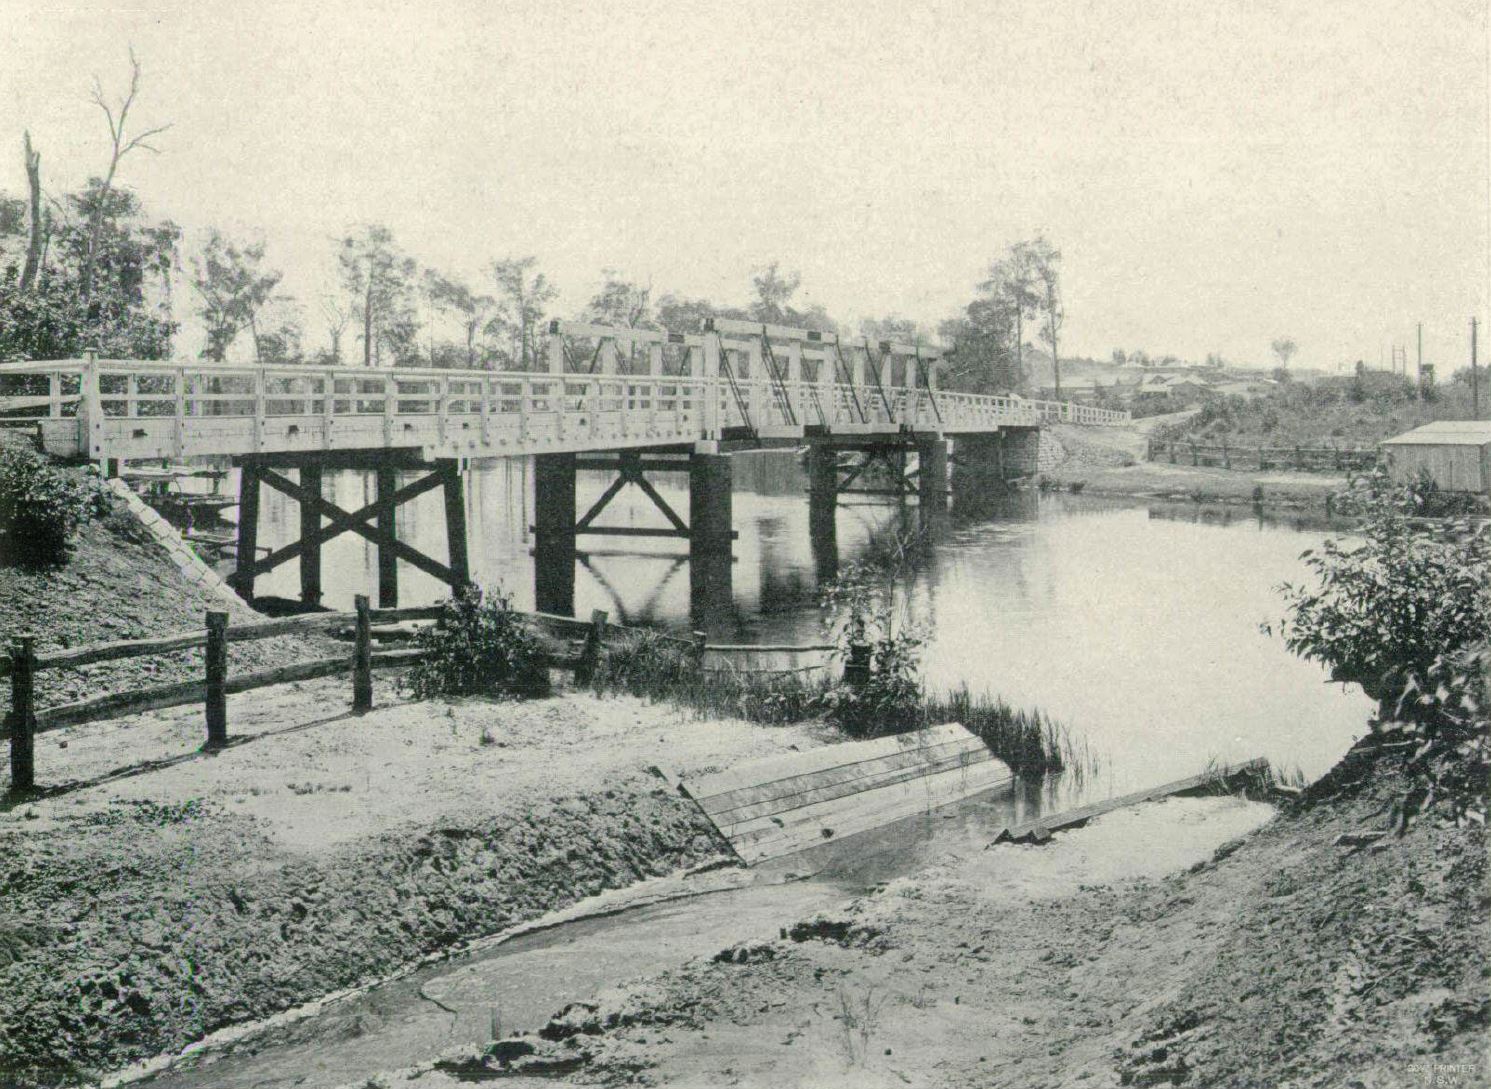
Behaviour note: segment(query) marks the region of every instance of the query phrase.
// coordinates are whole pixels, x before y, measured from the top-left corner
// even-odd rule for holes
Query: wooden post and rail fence
[[[1378,463],[1376,449],[1332,446],[1271,446],[1160,440],[1151,438],[1147,442],[1146,460],[1243,470],[1292,470],[1302,472],[1333,472],[1368,471]]]
[[[204,629],[159,637],[97,644],[37,654],[35,635],[22,634],[12,639],[8,657],[0,657],[0,678],[11,678],[11,702],[0,735],[9,739],[12,794],[22,794],[35,788],[35,736],[91,721],[198,703],[204,706],[206,752],[221,749],[229,743],[227,696],[265,687],[351,673],[353,714],[373,710],[373,671],[408,666],[423,656],[418,648],[373,650],[374,625],[439,620],[445,605],[395,609],[372,609],[365,595],[357,595],[353,612],[330,612],[230,626],[228,612],[207,611]],[[117,692],[38,710],[38,675],[47,671],[201,648],[205,653],[203,679]],[[566,644],[580,643],[578,653],[550,653],[548,666],[573,672],[577,684],[589,685],[594,679],[608,634],[637,635],[646,630],[609,625],[607,612],[597,609],[587,621],[541,613],[522,614],[528,623]],[[352,626],[352,652],[235,675],[229,673],[228,651],[230,643],[344,630]],[[706,652],[734,655],[828,650],[829,646],[795,647],[708,645],[702,631],[687,638],[651,632],[654,637],[679,645],[702,666]]]

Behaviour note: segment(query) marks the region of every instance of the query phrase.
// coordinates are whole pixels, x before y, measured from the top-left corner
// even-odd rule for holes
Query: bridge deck
[[[788,440],[817,435],[883,437],[912,433],[952,435],[990,432],[1057,421],[1102,425],[1127,421],[1127,414],[1065,403],[958,393],[913,386],[868,388],[839,381],[689,375],[337,368],[88,360],[0,366],[0,422],[36,422],[47,450],[58,455],[125,459],[290,453],[379,448],[417,451],[426,458],[504,456],[687,444],[724,437]]]

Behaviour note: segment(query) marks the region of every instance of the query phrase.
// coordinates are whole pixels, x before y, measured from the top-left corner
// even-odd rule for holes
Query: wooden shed
[[[1441,490],[1491,495],[1491,421],[1438,421],[1383,441],[1380,445],[1389,473],[1394,480],[1405,481],[1417,478],[1421,471],[1427,471]]]

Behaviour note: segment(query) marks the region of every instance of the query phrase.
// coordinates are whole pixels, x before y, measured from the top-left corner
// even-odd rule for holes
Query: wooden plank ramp
[[[868,741],[842,743],[760,761],[679,783],[679,790],[696,801],[745,863],[750,864],[786,855],[956,802],[971,795],[1013,783],[1013,772],[962,725],[955,723]]]
[[[1230,788],[1236,780],[1263,774],[1268,770],[1267,758],[1259,757],[1234,765],[1220,765],[1198,774],[1142,790],[1005,828],[990,844],[1041,842],[1048,840],[1052,832],[1079,826],[1100,815],[1133,805],[1191,791],[1217,787]]]

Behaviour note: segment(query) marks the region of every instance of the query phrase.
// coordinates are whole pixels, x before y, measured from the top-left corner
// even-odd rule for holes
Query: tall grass
[[[689,650],[676,641],[649,631],[608,642],[602,650],[591,688],[599,695],[622,693],[655,701],[665,701],[689,707],[703,717],[732,717],[767,725],[781,725],[819,718],[823,696],[831,686],[820,674],[751,672],[732,669],[704,670]]]
[[[1021,776],[1034,777],[1066,771],[1078,779],[1097,769],[1097,761],[1085,744],[1078,746],[1067,727],[1039,710],[1026,710],[1013,707],[1002,699],[986,693],[974,695],[966,684],[947,692],[923,697],[923,713],[926,726],[958,721],[983,741],[991,751]]]
[[[591,687],[600,695],[619,693],[690,707],[702,717],[731,717],[766,725],[782,725],[823,718],[840,681],[823,673],[766,673],[730,669],[704,670],[688,649],[675,640],[649,632],[609,641],[602,652]],[[1021,710],[988,693],[974,695],[966,685],[949,692],[922,696],[916,725],[927,727],[953,722],[962,723],[1018,774],[1028,778],[1064,772],[1079,780],[1096,769],[1098,762],[1084,744],[1079,746],[1068,729],[1039,710]]]

